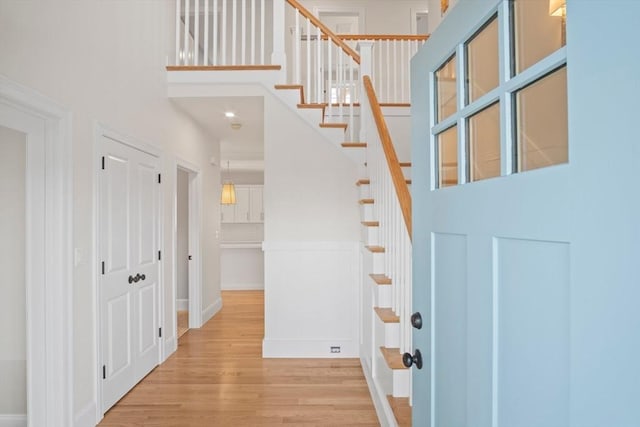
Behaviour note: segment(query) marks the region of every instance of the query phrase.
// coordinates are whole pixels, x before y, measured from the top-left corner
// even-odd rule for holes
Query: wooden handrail
[[[341,39],[337,36],[317,18],[297,1],[295,0],[287,0],[288,4],[296,9],[315,26],[320,29],[323,34],[323,40],[325,36],[329,38],[358,64],[360,64],[360,55],[350,47]]]
[[[394,41],[392,40],[405,41],[426,41],[429,37],[429,35],[401,35],[379,34],[338,34],[335,36],[342,40],[360,41],[361,40],[387,40]],[[323,40],[325,37],[323,35]]]
[[[370,77],[366,75],[363,77],[365,89],[380,138],[383,149],[391,175],[404,219],[411,241],[412,239],[412,219],[411,215],[412,205],[412,199],[393,145],[391,137],[374,89]]]

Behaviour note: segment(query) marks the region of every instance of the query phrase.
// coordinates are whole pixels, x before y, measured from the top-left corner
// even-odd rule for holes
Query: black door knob
[[[414,356],[409,353],[404,353],[402,358],[403,360],[403,365],[408,368],[415,364],[416,368],[418,369],[422,369],[423,364],[420,350],[416,349]]]
[[[143,273],[140,277],[140,279],[144,281],[146,279],[146,275],[144,274]]]
[[[133,283],[135,279],[134,278],[133,276],[129,275],[128,279],[128,283],[131,284]]]
[[[133,280],[136,284],[141,278],[141,275],[138,273],[133,279]]]
[[[420,312],[416,312],[412,314],[411,319],[411,323],[413,327],[417,329],[421,329],[423,324],[422,319]]]

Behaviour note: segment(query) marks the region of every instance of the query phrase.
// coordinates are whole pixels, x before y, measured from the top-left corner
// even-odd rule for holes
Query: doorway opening
[[[174,276],[173,281],[173,314],[171,318],[175,319],[173,330],[175,341],[174,349],[177,348],[179,338],[192,328],[199,328],[202,324],[201,293],[201,247],[200,243],[201,199],[201,175],[198,167],[188,162],[177,159],[175,169],[175,179],[173,251]]]
[[[411,10],[411,33],[417,35],[428,35],[429,33],[428,16],[428,12],[425,10]]]
[[[52,101],[29,89],[0,76],[0,236],[0,270],[6,280],[0,305],[0,318],[5,326],[0,336],[0,425],[27,426],[71,425],[73,417],[73,321],[71,263],[72,210],[71,115]]]

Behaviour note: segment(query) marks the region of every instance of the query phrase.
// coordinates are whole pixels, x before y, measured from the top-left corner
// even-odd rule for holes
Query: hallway
[[[100,426],[269,426],[282,425],[379,426],[360,363],[357,359],[261,359],[261,350],[264,327],[264,293],[260,291],[222,291],[223,309],[201,329],[190,330],[180,338],[178,349],[167,361],[152,372],[106,414]]]

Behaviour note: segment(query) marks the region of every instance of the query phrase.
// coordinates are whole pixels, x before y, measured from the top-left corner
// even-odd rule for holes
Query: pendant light
[[[221,204],[225,205],[234,204],[236,203],[236,198],[235,187],[231,179],[229,179],[224,181],[222,189],[221,198]],[[227,173],[230,174],[229,162],[227,160]]]

